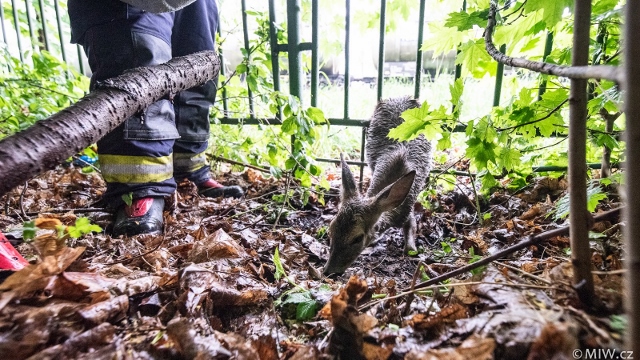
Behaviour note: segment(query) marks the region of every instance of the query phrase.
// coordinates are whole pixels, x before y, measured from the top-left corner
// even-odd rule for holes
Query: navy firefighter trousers
[[[200,185],[211,177],[205,156],[209,137],[209,109],[215,101],[217,78],[202,85],[178,93],[173,100],[162,99],[149,106],[144,113],[132,117],[97,142],[101,171],[108,187],[103,199],[113,208],[123,204],[123,195],[133,194],[133,198],[167,196],[176,190],[176,180],[180,181],[186,178]],[[198,0],[186,7],[175,12],[155,14],[141,10],[118,0],[68,0],[68,7],[72,32],[72,42],[83,46],[92,72],[91,89],[95,88],[96,82],[116,76],[134,67],[154,65],[166,62],[173,57],[182,56],[205,50],[214,50],[216,32],[218,24],[218,10],[215,0]]]

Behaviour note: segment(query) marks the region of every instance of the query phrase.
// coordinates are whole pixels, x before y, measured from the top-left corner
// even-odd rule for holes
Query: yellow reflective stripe
[[[160,182],[170,179],[173,175],[172,155],[161,157],[139,156],[111,155],[101,154],[99,158],[102,175],[106,182],[128,183],[133,184],[137,183]]]
[[[181,153],[173,153],[173,159],[174,171],[177,173],[194,172],[206,166],[207,166],[205,152],[197,154]]]

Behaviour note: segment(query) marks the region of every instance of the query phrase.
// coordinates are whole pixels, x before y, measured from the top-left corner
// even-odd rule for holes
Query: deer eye
[[[352,242],[351,240],[351,245],[352,245],[364,242],[364,233],[353,238]]]

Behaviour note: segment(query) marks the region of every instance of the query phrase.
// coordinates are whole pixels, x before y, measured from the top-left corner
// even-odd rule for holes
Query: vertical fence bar
[[[385,49],[386,22],[386,0],[381,0],[380,19],[379,42],[378,67],[377,94],[377,100],[382,99],[384,76]]]
[[[250,48],[248,30],[248,25],[246,9],[246,0],[242,0],[241,3],[242,15],[243,31],[244,43],[244,47],[247,53],[247,61],[250,61],[251,54],[250,53]],[[247,80],[247,85],[249,105],[250,112],[249,116],[252,120],[255,116],[254,105],[252,92],[249,85],[249,83]]]
[[[504,64],[498,61],[497,67],[496,78],[494,92],[493,106],[499,106],[500,102],[502,82],[503,82],[504,70]],[[506,44],[502,44],[500,47],[500,52],[506,53]]]
[[[271,58],[273,75],[274,91],[280,91],[280,75],[279,56],[280,52],[275,24],[276,23],[275,0],[269,0],[269,24],[270,38]],[[283,111],[281,106],[278,106],[278,112],[277,116],[280,121],[284,120],[283,119]]]
[[[349,98],[350,76],[350,67],[349,63],[350,57],[350,31],[351,19],[350,4],[350,0],[346,0],[345,6],[346,10],[345,17],[345,43],[344,47],[345,55],[344,87],[344,111],[343,116],[346,121],[349,117]]]
[[[39,0],[39,12],[41,20],[41,25],[42,37],[46,51],[50,51],[50,47],[48,34],[47,23],[45,13],[45,9],[44,0]]]
[[[301,105],[304,105],[304,99],[302,95],[302,75],[300,46],[300,27],[301,11],[300,0],[287,0],[287,17],[288,47],[289,79],[289,84],[290,94],[298,97]],[[293,134],[291,137],[291,146],[293,150],[295,138]]]
[[[589,306],[593,304],[595,300],[593,278],[591,271],[591,256],[588,233],[590,229],[589,223],[590,215],[587,210],[587,193],[586,178],[587,174],[586,155],[586,146],[587,134],[586,129],[587,107],[587,79],[572,79],[570,83],[570,94],[569,145],[569,167],[570,205],[569,211],[571,255],[573,267],[573,285],[580,299]],[[591,0],[576,0],[575,3],[572,60],[572,66],[584,66],[588,64],[591,6]]]
[[[455,74],[454,81],[460,78],[461,78],[461,72],[462,68],[460,64],[456,64],[455,67]],[[463,0],[462,11],[465,12],[466,12],[467,3],[466,0]],[[456,50],[456,54],[460,54],[460,50]]]
[[[25,0],[26,13],[27,19],[27,23],[29,31],[30,39],[31,43],[31,47],[34,51],[36,48],[37,40],[36,40],[33,21],[32,22],[33,15],[30,0]]]
[[[543,57],[542,61],[546,61],[547,58],[550,54],[552,50],[553,40],[553,32],[548,32],[546,37],[544,53],[543,52]],[[539,88],[538,96],[538,100],[541,100],[542,96],[546,91],[547,83],[546,76],[548,75],[542,75],[544,76]]]
[[[623,228],[626,250],[625,265],[626,271],[624,276],[625,280],[626,296],[624,303],[628,317],[628,325],[626,331],[624,349],[640,355],[640,302],[638,298],[640,291],[640,246],[640,221],[640,190],[633,185],[640,180],[640,167],[635,165],[640,162],[640,67],[637,60],[640,56],[640,44],[636,38],[640,32],[640,1],[628,1],[625,10],[623,45],[624,75],[624,103],[626,119],[626,129],[624,133],[626,144],[626,163],[632,166],[626,166],[624,174],[627,187],[626,207],[623,212],[625,226]]]
[[[84,75],[85,73],[84,63],[83,58],[83,51],[81,46],[80,45],[76,45],[78,60],[78,68],[80,73]]]
[[[15,1],[16,0],[11,0],[13,13],[15,30],[16,30],[17,44],[19,53],[19,57],[21,62],[24,62],[22,45],[20,33],[20,26],[18,16],[17,5]]]
[[[0,3],[0,25],[2,32],[3,42],[4,40],[5,45],[8,45],[6,30],[5,21],[4,10]]]
[[[311,62],[312,60],[311,69],[311,106],[317,106],[319,75],[319,52],[318,54],[319,46],[319,0],[312,0],[312,55]]]
[[[424,33],[425,12],[426,6],[426,0],[420,0],[419,21],[418,38],[417,51],[416,68],[414,98],[419,99],[421,91],[421,81],[423,68],[423,57],[424,55],[421,49],[423,41]]]
[[[64,63],[68,62],[67,61],[66,52],[62,26],[61,9],[60,10],[59,0],[54,0],[54,4],[59,37],[61,50],[61,55]]]
[[[227,91],[226,86],[222,86],[222,93],[223,113],[222,118],[224,119],[228,118],[229,109],[228,104]],[[221,44],[219,44],[220,68],[220,73],[224,79],[225,82],[229,80],[226,77],[226,66],[225,59],[222,48]],[[219,20],[217,31],[218,35],[222,38],[221,33],[221,23]]]
[[[288,51],[290,91],[291,94],[298,97],[303,104],[302,89],[302,74],[300,45],[300,26],[299,26],[301,17],[300,12],[301,11],[300,0],[287,0],[287,11],[288,21],[287,25],[288,37]]]

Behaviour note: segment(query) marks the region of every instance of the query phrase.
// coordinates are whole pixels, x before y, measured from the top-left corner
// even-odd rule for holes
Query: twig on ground
[[[235,165],[241,166],[253,169],[259,171],[263,172],[270,173],[269,169],[264,167],[243,163],[233,160],[222,157],[220,156],[214,155],[210,157],[215,160],[225,162],[230,164]]]
[[[136,255],[130,258],[119,260],[110,263],[106,263],[103,265],[108,266],[113,265],[121,263],[126,263],[141,257],[143,257],[158,250],[165,243],[166,239],[166,235],[163,235],[161,240],[157,246],[150,250],[141,254]]]
[[[405,307],[403,312],[403,316],[408,316],[409,314],[411,304],[414,298],[414,294],[413,289],[417,280],[418,277],[421,270],[424,265],[424,261],[420,261],[414,272],[411,283],[410,290],[411,288],[411,292],[407,297],[407,298],[405,302]]]
[[[78,209],[68,208],[62,209],[53,209],[45,210],[38,212],[27,212],[26,215],[29,216],[37,216],[44,213],[48,213],[55,214],[72,212],[75,213],[80,213],[103,212],[111,212],[104,208],[82,208]],[[18,217],[14,214],[10,214],[7,216],[14,217]]]
[[[487,265],[503,257],[511,254],[517,251],[533,245],[537,245],[545,240],[555,237],[569,234],[569,226],[566,226],[530,236],[527,239],[471,264],[466,265],[452,271],[423,282],[409,288],[404,288],[401,293],[403,297],[410,291],[418,291],[419,289],[426,288],[461,274],[482,266]],[[618,216],[623,207],[621,207],[593,216],[594,223],[614,216]],[[370,302],[361,306],[361,308],[366,308],[370,307],[372,303]],[[392,298],[400,296],[400,294],[393,297]]]
[[[502,266],[508,269],[521,274],[524,276],[528,277],[537,281],[542,282],[548,285],[551,285],[551,282],[548,280],[529,273],[523,270],[513,266],[507,264],[503,262],[496,262],[495,266]]]
[[[19,200],[19,206],[21,213],[22,217],[28,219],[26,220],[30,220],[30,218],[26,213],[24,209],[23,204],[24,196],[28,187],[28,182],[27,180],[24,184],[24,187],[20,195]]]
[[[274,222],[273,227],[273,231],[275,231],[280,218],[285,206],[287,205],[289,198],[289,194],[288,192],[290,184],[291,175],[289,172],[287,175],[287,179],[286,183],[285,188],[283,203],[281,207],[279,207],[278,213]]]
[[[544,286],[528,284],[520,284],[496,282],[476,281],[474,282],[451,283],[447,284],[437,284],[418,288],[419,284],[413,289],[401,292],[393,296],[386,297],[378,300],[368,302],[362,305],[358,309],[359,311],[363,311],[380,303],[412,294],[418,292],[428,290],[435,290],[441,288],[464,286],[482,285],[480,284],[503,286],[521,288],[529,288],[545,290],[556,289],[556,286]]]

